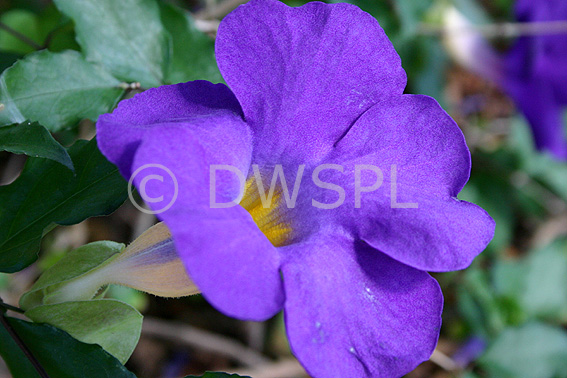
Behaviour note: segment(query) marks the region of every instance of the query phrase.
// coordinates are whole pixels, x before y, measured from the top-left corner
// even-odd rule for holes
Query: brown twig
[[[209,33],[216,34],[217,31],[220,24],[220,21],[216,20],[209,20],[195,19],[195,27],[200,31],[204,33]]]
[[[482,34],[485,38],[499,38],[504,37],[508,38],[513,37],[532,35],[567,34],[567,21],[547,21],[545,22],[526,22],[510,23],[512,22],[478,25],[472,25],[455,28],[447,28],[442,26],[438,26],[426,24],[421,24],[418,30],[418,34],[431,35],[442,35],[448,33],[466,33],[473,32]]]
[[[567,234],[567,214],[566,213],[553,217],[545,222],[540,226],[536,230],[530,241],[529,245],[533,248],[539,248],[543,247],[547,245],[559,237]]]
[[[208,7],[199,12],[194,15],[196,19],[221,19],[237,7],[242,4],[248,2],[248,0],[227,0],[213,7],[209,8]]]
[[[272,362],[261,354],[232,339],[206,331],[197,328],[183,323],[164,321],[153,318],[146,317],[143,322],[142,335],[164,339],[173,342],[182,344],[202,350],[220,354],[232,358],[245,366],[253,367],[257,366],[270,364]]]
[[[277,378],[308,377],[306,372],[296,359],[289,358],[250,369],[242,369],[230,371],[230,373],[257,378]]]
[[[460,366],[455,362],[448,356],[442,352],[437,349],[435,349],[433,353],[430,357],[430,361],[445,370],[449,372],[456,372],[461,370]]]

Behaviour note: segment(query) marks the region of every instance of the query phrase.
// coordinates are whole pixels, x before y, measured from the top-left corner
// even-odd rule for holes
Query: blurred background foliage
[[[443,329],[436,353],[407,377],[516,378],[567,378],[567,165],[535,150],[529,127],[508,98],[494,85],[452,63],[438,34],[425,32],[424,24],[439,26],[439,13],[449,0],[349,0],[377,18],[401,56],[408,75],[407,92],[433,95],[461,126],[472,153],[473,167],[470,180],[459,197],[483,206],[496,221],[496,235],[486,251],[467,270],[435,275],[441,284],[446,298]],[[13,107],[9,116],[0,114],[0,124],[7,125],[32,120],[47,128],[61,145],[68,147],[78,139],[91,139],[94,135],[94,118],[114,107],[118,101],[148,87],[197,79],[222,82],[214,60],[214,32],[219,20],[243,0],[125,1],[141,5],[124,19],[94,7],[89,11],[102,12],[98,18],[67,1],[58,1],[59,9],[49,0],[0,0],[0,38],[1,102]],[[258,378],[289,378],[306,376],[289,352],[281,314],[266,323],[240,322],[214,311],[200,296],[171,300],[152,297],[123,287],[111,286],[105,295],[127,302],[147,316],[141,340],[127,366],[139,377],[178,377],[207,370],[236,371]],[[29,288],[39,274],[60,259],[67,251],[98,239],[128,243],[155,222],[154,217],[138,212],[128,201],[109,216],[83,219],[110,211],[73,212],[74,222],[53,218],[37,231],[41,250],[39,261],[16,274],[0,273],[0,295],[6,303],[16,304],[20,295]],[[0,127],[0,185],[9,188],[25,166],[32,178],[45,170],[45,159],[25,156],[27,152],[2,145],[2,136],[9,128]],[[454,6],[475,23],[513,21],[513,0],[453,0]],[[144,66],[137,65],[130,52],[122,50],[121,40],[103,37],[93,31],[104,27],[107,37],[119,32],[142,32],[140,40],[148,45],[133,46],[149,63]],[[81,93],[70,96],[52,93],[71,79]],[[503,50],[513,41],[502,38],[494,41],[496,47]],[[35,152],[31,155],[64,162],[69,156],[48,157]],[[22,98],[36,95],[34,104],[16,99],[15,92]],[[0,377],[10,377],[6,367],[0,364]],[[115,210],[103,198],[98,200],[106,210]],[[299,6],[306,1],[287,0],[288,5]],[[6,87],[11,91],[12,105],[6,101]],[[104,83],[93,91],[91,82]],[[53,221],[67,226],[47,227]],[[42,200],[41,196],[30,191],[29,196]],[[109,7],[113,1],[96,1]],[[81,165],[71,152],[77,170]],[[0,191],[0,200],[6,199],[6,191]],[[36,247],[30,246],[32,262]],[[87,23],[81,17],[92,17]]]

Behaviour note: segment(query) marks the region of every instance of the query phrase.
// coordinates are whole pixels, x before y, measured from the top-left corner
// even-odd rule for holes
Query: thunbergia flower
[[[557,159],[567,160],[567,143],[566,128],[563,113],[567,107],[567,33],[528,35],[520,37],[505,54],[498,53],[480,33],[471,28],[472,24],[454,8],[449,8],[445,15],[445,24],[448,29],[447,38],[449,50],[459,63],[498,85],[510,96],[529,122],[537,149],[551,153]],[[534,22],[567,21],[567,2],[560,0],[519,0],[514,8],[518,22]],[[469,28],[468,32],[462,31]]]
[[[175,247],[190,276],[208,301],[223,313],[240,319],[265,320],[283,309],[291,349],[312,377],[400,377],[431,356],[439,334],[443,299],[438,283],[425,271],[447,271],[465,268],[492,238],[495,223],[483,209],[456,198],[470,175],[470,155],[460,129],[431,97],[402,94],[407,81],[398,55],[375,19],[353,5],[312,3],[294,9],[275,0],[253,0],[231,12],[220,24],[216,42],[217,63],[228,86],[199,81],[150,89],[120,104],[113,113],[101,116],[97,124],[99,148],[128,177],[171,232]],[[238,200],[237,206],[219,206]],[[274,177],[275,188],[267,191]]]

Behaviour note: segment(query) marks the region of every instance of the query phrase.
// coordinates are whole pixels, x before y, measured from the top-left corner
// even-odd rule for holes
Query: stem
[[[69,19],[68,21],[60,23],[60,24],[50,31],[44,40],[43,44],[42,49],[46,49],[50,47],[49,46],[54,37],[65,28],[69,25],[71,21]]]
[[[37,359],[33,355],[26,345],[16,332],[15,330],[4,315],[5,314],[0,314],[0,322],[4,327],[13,340],[24,354],[38,373],[41,378],[50,378],[46,371]]]
[[[41,50],[43,46],[41,46],[31,39],[25,35],[12,28],[5,24],[1,22],[0,23],[0,29],[1,29],[7,32],[16,38],[32,47],[36,50]]]
[[[567,21],[545,21],[543,22],[536,22],[500,23],[480,25],[471,25],[455,28],[448,28],[425,24],[421,24],[418,30],[418,34],[433,35],[441,35],[445,33],[465,33],[476,32],[482,34],[485,38],[510,37],[515,37],[532,35],[540,35],[563,34],[567,34]]]
[[[0,299],[0,307],[4,308],[4,309],[13,311],[19,313],[23,314],[25,311],[22,309],[18,307],[10,305],[4,302]]]

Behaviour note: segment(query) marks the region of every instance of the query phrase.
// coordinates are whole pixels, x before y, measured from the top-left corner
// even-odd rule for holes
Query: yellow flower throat
[[[267,201],[269,196],[269,189],[264,185],[265,190],[264,201],[262,200],[255,177],[253,176],[246,181],[245,188],[245,193],[240,203],[243,208],[247,210],[260,230],[276,248],[285,244],[290,238],[292,231],[291,226],[282,218],[282,211],[286,204],[283,199],[281,190],[275,189],[271,201]]]

